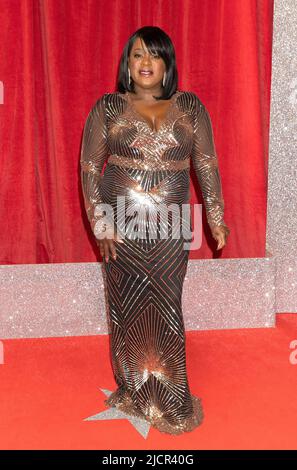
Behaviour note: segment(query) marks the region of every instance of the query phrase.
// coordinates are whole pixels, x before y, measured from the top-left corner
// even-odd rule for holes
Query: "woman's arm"
[[[195,171],[202,193],[205,205],[208,224],[210,226],[213,238],[218,242],[217,250],[223,248],[226,244],[230,231],[229,227],[224,223],[224,202],[217,155],[214,140],[212,125],[210,116],[205,106],[193,92],[194,104],[193,109],[194,113],[193,120],[193,131],[192,160]]]
[[[221,225],[225,225],[224,220],[224,202],[217,155],[214,141],[212,125],[210,116],[204,104],[202,104],[198,97],[194,94],[194,109],[193,144],[191,153],[193,165],[202,193],[205,205],[208,224],[212,228]]]
[[[105,95],[101,96],[92,108],[87,117],[84,128],[83,137],[80,160],[81,170],[81,181],[83,192],[86,212],[94,234],[104,231],[100,219],[103,215],[98,205],[102,203],[101,182],[102,178],[101,174],[104,163],[109,153],[107,143],[107,131],[105,111]]]

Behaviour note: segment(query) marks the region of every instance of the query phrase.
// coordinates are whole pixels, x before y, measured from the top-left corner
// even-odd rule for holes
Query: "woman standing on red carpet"
[[[210,116],[205,106],[194,92],[178,90],[174,47],[168,35],[160,28],[147,26],[136,31],[127,42],[121,58],[117,92],[103,94],[93,106],[85,123],[81,156],[81,179],[87,214],[102,255],[107,284],[112,366],[118,389],[104,402],[109,406],[115,406],[132,415],[142,417],[162,432],[177,434],[194,429],[204,420],[201,399],[190,393],[186,369],[185,332],[182,310],[182,289],[187,268],[189,251],[183,247],[188,238],[183,234],[177,238],[172,211],[164,220],[165,209],[173,205],[180,216],[182,205],[189,202],[190,174],[191,159],[203,194],[208,223],[220,249],[224,247],[230,231],[224,221],[224,202]],[[125,208],[120,210],[118,203],[120,199],[125,201]],[[101,172],[106,159],[107,163],[103,177]],[[165,228],[168,236],[161,236]]]

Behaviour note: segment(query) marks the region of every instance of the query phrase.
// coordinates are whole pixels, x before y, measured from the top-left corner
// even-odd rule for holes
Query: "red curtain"
[[[144,0],[120,0],[0,0],[0,39],[1,43],[0,76],[4,90],[4,101],[0,106],[1,184],[1,264],[10,264],[101,261],[100,254],[89,227],[84,210],[80,179],[79,157],[83,126],[90,108],[101,94],[115,91],[116,77],[119,59],[125,43],[134,31],[143,25],[155,25],[164,29],[172,39],[176,49],[180,90],[193,90],[206,106],[211,116],[219,161],[225,204],[225,220],[231,230],[227,247],[216,253],[216,245],[205,222],[202,248],[190,252],[190,258],[233,257],[265,257],[266,208],[273,10],[273,0]],[[197,180],[192,169],[192,202],[203,202]]]

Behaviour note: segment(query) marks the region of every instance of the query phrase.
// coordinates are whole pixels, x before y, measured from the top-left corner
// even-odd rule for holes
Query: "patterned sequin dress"
[[[158,236],[153,239],[148,235],[145,215],[138,216],[138,223],[145,227],[146,236],[141,238],[133,237],[127,228],[133,217],[130,212],[120,216],[117,204],[118,196],[124,196],[126,207],[138,208],[147,206],[153,208],[161,202],[167,205],[174,203],[176,207],[189,202],[190,177],[189,170],[192,161],[202,192],[209,226],[223,224],[224,202],[210,116],[205,106],[194,92],[177,91],[171,98],[166,117],[158,130],[154,130],[146,120],[136,109],[129,92],[124,93],[116,92],[103,94],[93,106],[85,122],[81,155],[81,178],[86,210],[92,230],[96,234],[96,224],[100,218],[95,215],[100,203],[109,204],[113,209],[115,227],[119,234],[125,227],[127,235],[122,244],[115,240],[117,259],[110,257],[108,263],[103,259],[103,269],[106,279],[112,367],[117,388],[104,402],[109,406],[116,406],[130,414],[144,418],[161,432],[176,434],[191,430],[201,424],[204,416],[201,399],[190,393],[187,375],[185,347],[185,331],[182,310],[182,290],[188,262],[189,251],[184,249],[184,237],[172,238],[172,217],[168,217],[169,236],[165,239],[160,236],[160,219],[154,218]],[[100,175],[106,160],[105,174]]]

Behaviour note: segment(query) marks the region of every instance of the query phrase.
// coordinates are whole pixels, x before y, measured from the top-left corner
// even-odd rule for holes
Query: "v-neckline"
[[[126,91],[124,95],[127,97],[127,101],[129,104],[135,115],[137,115],[146,126],[150,132],[156,135],[160,134],[162,130],[165,125],[171,110],[174,104],[179,93],[179,91],[176,91],[174,95],[171,97],[170,102],[167,108],[164,119],[162,121],[158,130],[156,130],[152,129],[147,120],[136,108],[134,103],[128,91]]]

